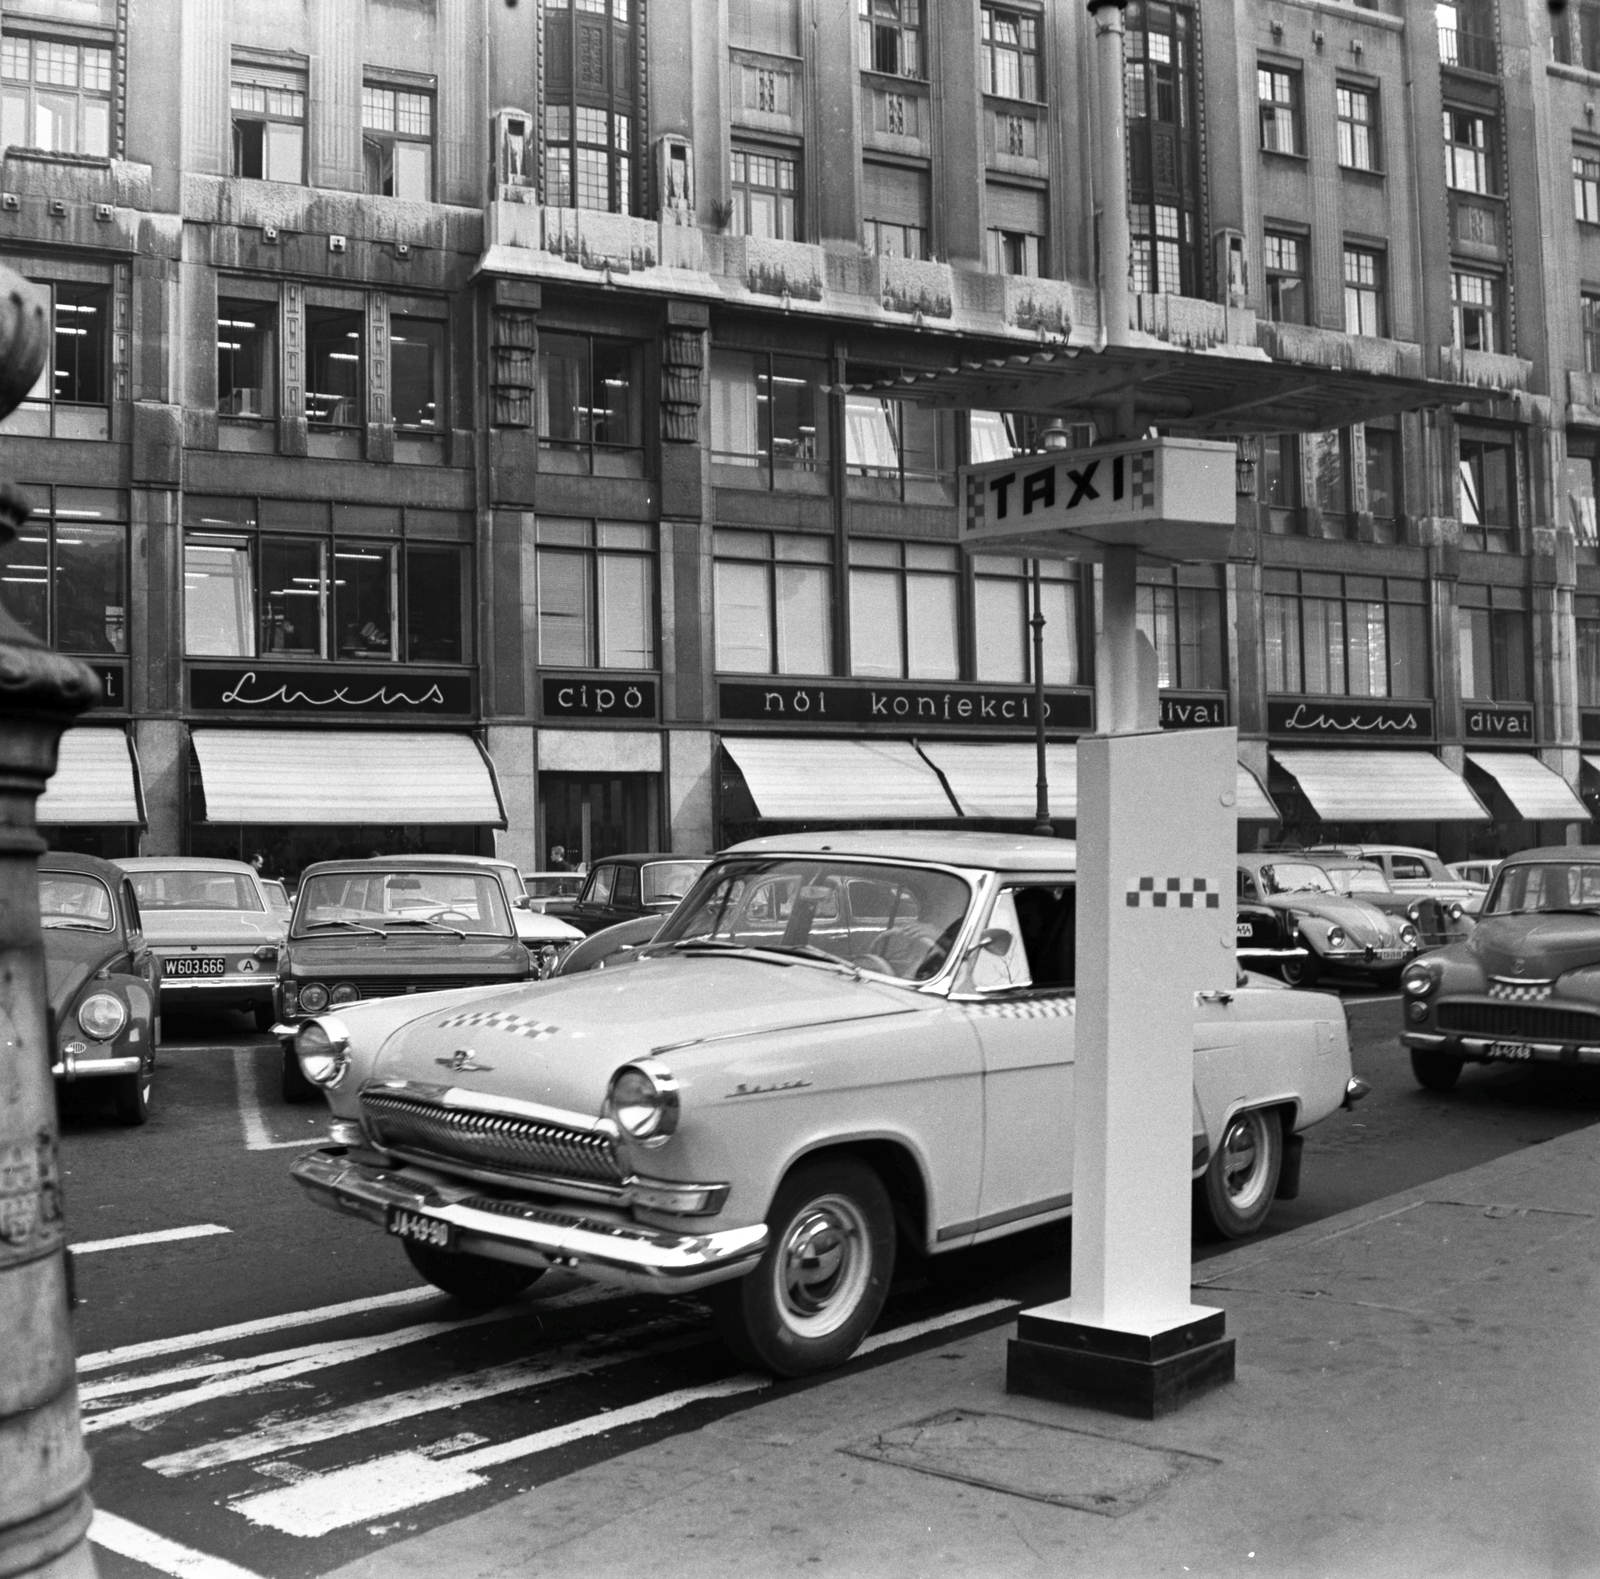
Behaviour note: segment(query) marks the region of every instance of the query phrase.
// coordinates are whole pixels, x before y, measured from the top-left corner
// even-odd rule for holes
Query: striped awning
[[[320,731],[252,728],[248,729],[196,729],[191,733],[205,796],[206,820],[211,823],[369,825],[414,824],[485,825],[505,829],[506,819],[489,761],[473,737],[462,734],[390,731]]]
[[[971,818],[1034,819],[1037,807],[1037,751],[1033,742],[982,742],[937,740],[921,742],[921,751],[942,773],[962,815]],[[1049,742],[1045,748],[1049,810],[1053,819],[1071,819],[1077,817],[1077,761],[1075,744]]]
[[[1252,770],[1241,762],[1237,765],[1236,790],[1236,806],[1238,819],[1281,822],[1281,815],[1265,788]]]
[[[1530,821],[1573,822],[1590,820],[1591,814],[1564,779],[1530,753],[1467,751],[1467,760],[1495,781],[1521,816]]]
[[[1463,779],[1430,752],[1407,750],[1361,750],[1273,749],[1272,759],[1294,778],[1320,819],[1326,822],[1485,822],[1493,820]]]
[[[958,815],[935,772],[909,742],[891,740],[819,739],[776,736],[722,737],[722,745],[739,767],[762,819],[785,820],[856,821],[866,820],[951,819]]]
[[[129,737],[121,729],[80,727],[70,729],[61,737],[57,769],[37,803],[37,822],[42,825],[145,825],[145,819],[136,762]]]

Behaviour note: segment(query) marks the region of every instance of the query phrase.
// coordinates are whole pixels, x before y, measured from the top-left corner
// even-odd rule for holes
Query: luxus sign
[[[1236,517],[1235,447],[1230,443],[1161,437],[1025,456],[963,468],[964,545],[975,550],[1009,546],[1032,557],[1096,559],[1107,546],[1130,546],[1166,559],[1225,560]]]

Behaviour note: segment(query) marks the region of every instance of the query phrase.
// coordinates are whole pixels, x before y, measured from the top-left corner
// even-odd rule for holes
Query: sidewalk
[[[1239,1352],[1237,1381],[1152,1424],[1005,1394],[1003,1356],[1012,1325],[953,1340],[762,1405],[577,1473],[337,1570],[340,1579],[528,1579],[544,1575],[662,1579],[799,1574],[882,1576],[1449,1576],[1454,1579],[1600,1575],[1600,1126],[1592,1127],[1203,1264],[1195,1302],[1223,1307]]]

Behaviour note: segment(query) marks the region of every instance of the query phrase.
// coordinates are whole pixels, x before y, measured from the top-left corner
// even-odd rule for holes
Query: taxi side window
[[[587,889],[582,897],[582,903],[602,906],[610,903],[612,888],[617,869],[612,865],[602,865],[596,867],[591,875]]]
[[[992,991],[1033,986],[1014,889],[1005,889],[997,896],[988,919],[987,928],[1002,930],[1009,934],[1009,945],[1002,954],[987,948],[980,949],[971,956],[971,986],[974,991]]]
[[[1071,990],[1075,988],[1075,958],[1076,936],[1075,887],[1066,884],[1021,886],[1005,891],[1011,895],[1033,987],[1037,989]],[[992,919],[990,925],[1003,925],[998,920]]]

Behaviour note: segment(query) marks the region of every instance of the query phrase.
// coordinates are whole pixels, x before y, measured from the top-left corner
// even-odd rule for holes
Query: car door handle
[[[1215,1003],[1221,1005],[1227,1005],[1232,1003],[1234,996],[1232,992],[1219,989],[1207,989],[1196,992],[1195,997],[1197,1003]]]

